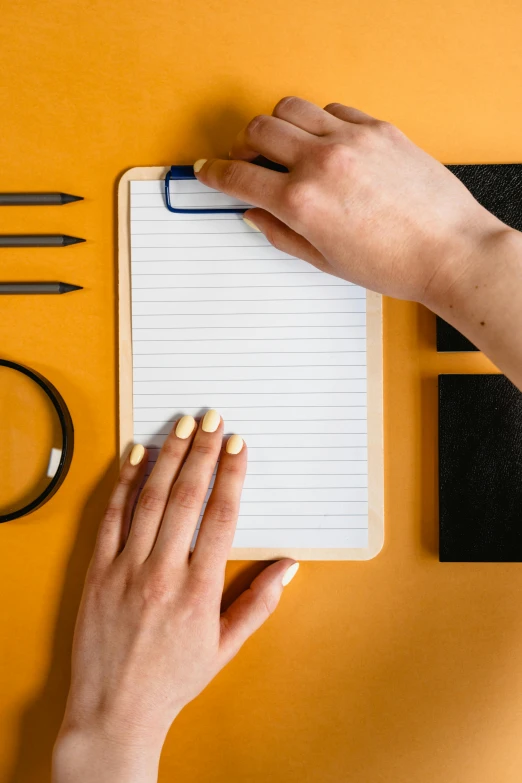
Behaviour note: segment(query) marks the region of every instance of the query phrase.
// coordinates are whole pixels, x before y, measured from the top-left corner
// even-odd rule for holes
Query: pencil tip
[[[86,240],[85,239],[64,235],[63,240],[63,245],[66,246],[85,242]]]
[[[74,285],[73,284],[61,283],[60,286],[60,292],[62,293],[66,293],[77,290],[82,290],[83,288],[82,286]]]
[[[61,200],[63,204],[75,202],[81,200],[83,200],[83,197],[73,195],[69,194],[61,193]]]

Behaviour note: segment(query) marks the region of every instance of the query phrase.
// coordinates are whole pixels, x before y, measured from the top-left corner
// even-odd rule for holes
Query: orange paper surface
[[[322,104],[338,100],[394,122],[419,144],[446,163],[518,161],[522,156],[522,127],[520,35],[522,12],[519,2],[378,0],[324,1],[267,0],[263,3],[157,0],[28,1],[4,3],[0,28],[1,190],[59,190],[85,196],[83,203],[53,208],[5,208],[0,211],[1,232],[61,232],[87,238],[86,244],[61,249],[1,250],[3,280],[59,279],[84,286],[84,291],[57,297],[1,298],[0,341],[2,355],[36,368],[54,383],[68,403],[76,429],[76,452],[67,481],[49,504],[28,518],[0,528],[0,781],[39,782],[49,780],[49,756],[66,697],[71,636],[83,579],[98,523],[117,466],[116,351],[116,181],[130,166],[180,163],[227,152],[234,134],[256,113],[270,111],[280,96],[295,93]],[[182,712],[168,737],[160,769],[160,781],[272,783],[408,783],[519,783],[522,760],[522,621],[520,603],[522,568],[515,564],[439,564],[437,560],[436,457],[436,377],[439,372],[495,371],[483,356],[436,355],[433,316],[414,304],[385,302],[385,392],[386,542],[380,557],[368,563],[304,563],[275,615],[201,697]],[[235,591],[258,567],[235,562],[227,573]]]

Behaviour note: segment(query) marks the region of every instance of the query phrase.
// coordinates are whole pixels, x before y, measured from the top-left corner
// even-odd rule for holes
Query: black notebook
[[[439,488],[440,560],[447,562],[493,562],[522,561],[522,394],[504,375],[439,375]]]
[[[452,165],[448,167],[463,183],[477,200],[487,209],[506,224],[518,230],[522,230],[522,164],[483,164],[479,165]],[[437,317],[437,351],[448,352],[477,351],[478,349],[465,337],[453,327],[441,319]]]

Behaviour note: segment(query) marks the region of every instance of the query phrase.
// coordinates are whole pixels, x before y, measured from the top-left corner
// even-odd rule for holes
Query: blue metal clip
[[[245,207],[209,208],[177,208],[172,205],[170,195],[170,180],[196,180],[192,166],[182,165],[174,165],[167,172],[164,183],[165,199],[166,205],[169,211],[179,214],[218,213],[243,213],[252,207]],[[283,173],[288,173],[288,169],[261,156],[252,161],[252,163],[271,170]]]
[[[173,180],[196,180],[192,166],[171,166],[165,177],[164,187],[165,191],[165,199],[168,210],[174,213],[196,214],[201,213],[245,213],[250,207],[205,208],[177,208],[172,205],[170,195],[170,181]]]

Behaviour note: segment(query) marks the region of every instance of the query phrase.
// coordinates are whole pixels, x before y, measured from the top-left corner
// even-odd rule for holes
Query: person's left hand
[[[77,781],[155,781],[161,748],[169,727],[180,710],[199,693],[277,606],[284,584],[298,568],[287,558],[268,566],[224,613],[220,613],[226,563],[234,535],[247,462],[247,448],[239,436],[232,436],[222,452],[223,422],[215,411],[208,412],[199,427],[190,415],[179,420],[167,439],[139,499],[131,524],[131,513],[147,463],[143,446],[135,446],[124,466],[101,525],[80,608],[74,642],[71,686],[65,717],[54,752],[54,782]],[[218,457],[220,462],[193,554],[189,550]]]

